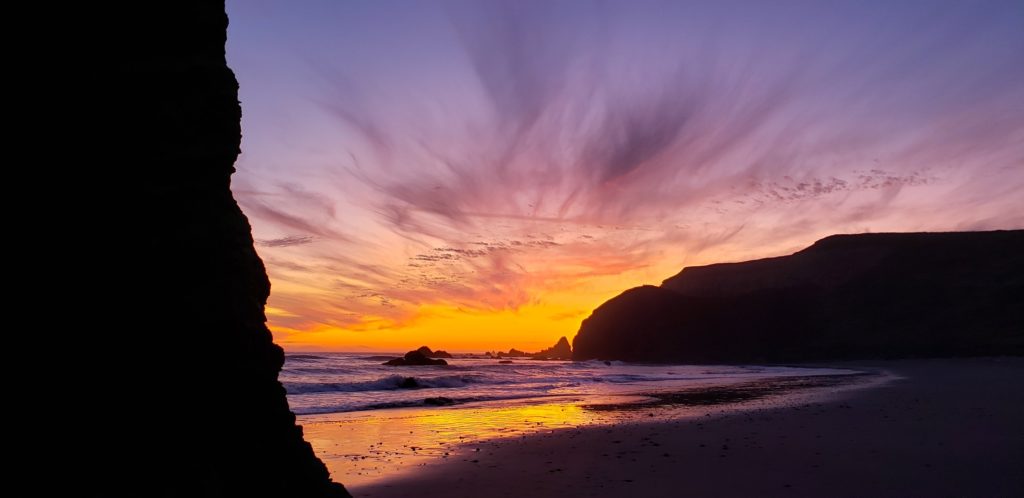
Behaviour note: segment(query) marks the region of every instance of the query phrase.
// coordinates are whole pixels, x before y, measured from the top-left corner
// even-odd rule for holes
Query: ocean
[[[289,354],[280,378],[287,391],[290,405],[296,414],[321,414],[425,406],[428,399],[446,398],[455,404],[496,402],[512,400],[563,401],[567,399],[601,401],[616,397],[715,385],[723,386],[763,379],[792,376],[834,375],[845,370],[797,368],[771,366],[722,366],[650,365],[595,361],[580,362],[513,359],[511,363],[501,363],[495,359],[465,356],[448,359],[449,366],[394,367],[381,365],[386,360],[401,355],[346,353],[318,353],[314,354]]]
[[[762,366],[653,365],[595,361],[581,362],[512,359],[510,363],[467,355],[450,359],[448,366],[391,367],[381,363],[399,355],[355,353],[288,354],[280,378],[307,439],[337,481],[356,487],[394,478],[423,467],[441,463],[450,458],[473,459],[475,455],[505,441],[534,434],[596,426],[709,416],[735,409],[760,409],[776,403],[795,403],[811,391],[828,393],[844,387],[834,381],[858,373],[850,370]],[[429,403],[444,397],[444,407]]]

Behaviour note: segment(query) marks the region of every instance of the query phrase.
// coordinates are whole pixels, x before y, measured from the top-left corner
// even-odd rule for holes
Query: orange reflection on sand
[[[476,449],[465,443],[479,443],[482,448],[491,440],[557,429],[612,422],[623,415],[615,413],[603,413],[584,409],[577,397],[568,397],[556,403],[547,397],[544,402],[519,400],[497,405],[470,404],[445,408],[409,408],[323,415],[301,416],[300,423],[304,426],[305,436],[328,467],[334,479],[353,487],[402,473],[450,458],[472,459]],[[607,401],[623,401],[625,397],[616,397]],[[588,402],[601,401],[590,398]]]
[[[439,464],[455,458],[486,466],[495,464],[479,459],[511,438],[585,426],[691,419],[714,416],[737,411],[763,410],[809,403],[838,395],[844,391],[884,384],[894,378],[889,374],[853,375],[844,383],[807,384],[791,390],[779,390],[777,385],[766,384],[766,396],[717,403],[673,404],[659,407],[642,403],[654,398],[635,394],[549,396],[540,398],[472,403],[451,407],[422,407],[299,416],[307,440],[327,466],[334,479],[355,488],[383,479],[391,479],[426,466]],[[635,409],[594,409],[596,405],[631,406]]]

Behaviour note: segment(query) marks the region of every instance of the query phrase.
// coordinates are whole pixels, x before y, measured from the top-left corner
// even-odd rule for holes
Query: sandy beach
[[[627,496],[648,497],[706,496],[903,496],[1024,496],[1024,388],[1024,359],[1018,358],[853,362],[828,365],[888,373],[897,378],[877,387],[847,391],[815,401],[779,407],[729,411],[695,420],[625,422],[614,425],[564,429],[522,437],[499,439],[476,445],[439,465],[431,465],[398,478],[349,488],[356,497],[503,497]]]

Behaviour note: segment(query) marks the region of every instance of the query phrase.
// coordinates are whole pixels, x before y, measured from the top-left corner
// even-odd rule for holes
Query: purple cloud
[[[274,292],[295,314],[334,324],[369,316],[407,319],[423,304],[442,302],[466,309],[512,309],[542,300],[551,292],[585,292],[572,281],[622,285],[615,277],[656,283],[685,264],[780,254],[833,232],[1020,228],[1024,222],[1024,75],[1024,13],[1015,2],[643,2],[474,2],[350,5],[301,14],[283,11],[261,22],[280,22],[274,51],[263,50],[265,32],[243,31],[249,6],[239,4],[229,55],[242,83],[246,138],[235,190],[264,247],[290,247],[267,262],[273,277],[289,285]]]

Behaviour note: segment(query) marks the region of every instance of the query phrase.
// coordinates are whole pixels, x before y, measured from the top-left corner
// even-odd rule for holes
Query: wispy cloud
[[[243,87],[272,93],[271,83],[305,96],[288,141],[275,139],[246,108],[246,140],[278,140],[272,156],[288,166],[255,165],[261,158],[244,156],[235,191],[265,247],[290,249],[267,260],[272,273],[289,287],[275,286],[275,300],[288,301],[289,323],[408,323],[424,305],[443,303],[463,310],[513,310],[573,294],[606,295],[616,286],[659,281],[685,264],[777,254],[835,232],[1003,228],[1024,226],[1024,86],[1022,11],[1014,2],[902,2],[898,5],[867,2],[472,2],[411,5],[399,12],[383,6],[322,13],[316,37],[295,48],[310,65],[301,83],[236,65]]]

